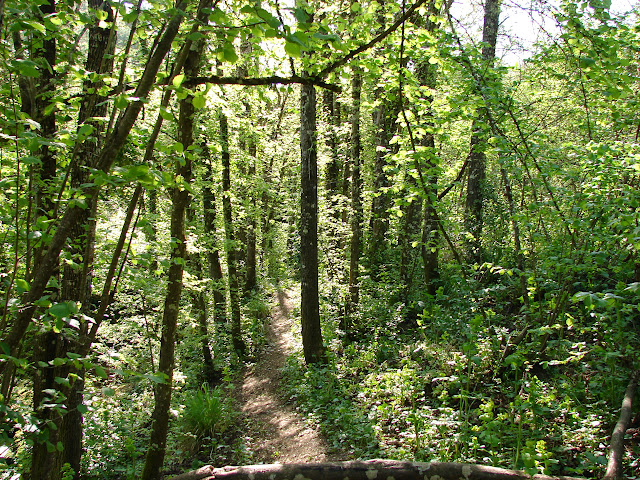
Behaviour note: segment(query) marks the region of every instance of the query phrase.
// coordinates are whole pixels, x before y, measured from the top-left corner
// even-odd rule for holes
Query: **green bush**
[[[201,388],[188,397],[185,403],[185,407],[182,413],[182,417],[186,431],[200,439],[207,437],[213,437],[225,433],[233,423],[236,413],[233,409],[230,400],[221,387],[210,388],[207,384],[203,384]]]

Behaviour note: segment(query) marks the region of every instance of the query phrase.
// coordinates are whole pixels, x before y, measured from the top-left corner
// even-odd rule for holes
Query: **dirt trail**
[[[281,371],[294,340],[291,331],[291,322],[289,316],[294,300],[292,291],[278,293],[278,306],[273,310],[271,320],[267,327],[267,346],[261,354],[258,362],[246,369],[240,392],[241,409],[246,422],[245,443],[250,450],[253,463],[277,463],[314,462],[337,460],[334,456],[329,455],[327,445],[318,432],[308,426],[294,407],[283,395],[284,389],[281,385]]]

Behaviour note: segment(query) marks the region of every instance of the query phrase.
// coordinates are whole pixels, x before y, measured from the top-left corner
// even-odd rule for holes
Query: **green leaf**
[[[193,32],[187,35],[187,38],[193,42],[195,42],[197,41],[205,35],[201,32]]]
[[[227,16],[220,8],[216,7],[213,11],[209,16],[209,22],[214,23],[212,24],[223,25],[229,23],[229,20]]]
[[[295,8],[294,13],[295,18],[301,23],[308,23],[310,18],[306,11],[304,9],[300,8]]]
[[[110,397],[114,395],[115,395],[115,391],[113,388],[107,387],[103,387],[101,390],[104,395]]]
[[[27,282],[23,279],[17,279],[15,283],[16,283],[16,287],[20,290],[25,291],[29,291],[30,287],[29,283]]]
[[[287,41],[285,44],[285,52],[292,57],[299,58],[301,55],[301,47],[299,44],[290,42],[291,41]]]
[[[173,86],[177,88],[180,87],[180,86],[184,80],[185,76],[184,74],[180,74],[175,76],[172,82]]]
[[[67,317],[72,314],[72,310],[70,307],[70,302],[61,302],[54,305],[49,308],[49,313],[56,318],[60,318]]]
[[[126,95],[122,94],[122,95],[117,96],[114,102],[115,107],[119,109],[123,109],[127,107],[129,103]]]
[[[157,373],[155,374],[143,374],[142,377],[147,379],[153,382],[154,383],[161,384],[166,382],[166,375],[165,375],[161,373]]]
[[[96,365],[95,368],[96,375],[100,377],[101,378],[107,378],[107,374],[105,370],[102,366],[98,365]]]
[[[233,64],[238,61],[238,56],[235,51],[235,49],[232,44],[228,43],[217,53],[217,58],[222,62],[228,62]]]
[[[193,98],[192,103],[195,109],[200,109],[204,107],[206,103],[206,99],[204,95],[197,95]]]
[[[89,410],[87,406],[83,404],[81,404],[77,406],[77,410],[82,414],[86,414]]]
[[[257,8],[255,13],[271,27],[275,29],[280,28],[280,21],[269,12],[262,8]]]
[[[32,29],[37,31],[40,33],[45,33],[46,29],[45,30],[45,26],[38,22],[31,20],[26,20],[20,23],[25,24]]]
[[[40,72],[36,63],[30,60],[16,59],[11,61],[12,66],[17,70],[19,74],[23,76],[35,78],[40,76]]]
[[[165,120],[169,121],[173,120],[174,117],[173,117],[172,113],[167,110],[166,107],[161,107],[160,110],[160,116]]]

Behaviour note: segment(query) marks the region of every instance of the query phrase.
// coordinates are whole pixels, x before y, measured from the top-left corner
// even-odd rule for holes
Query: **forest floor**
[[[243,434],[246,448],[248,449],[252,463],[288,463],[333,461],[342,460],[333,452],[329,453],[329,448],[324,439],[316,429],[312,428],[296,410],[295,406],[286,393],[286,389],[282,383],[282,369],[295,341],[291,331],[292,323],[290,316],[296,298],[294,290],[277,292],[278,305],[272,310],[271,318],[266,326],[266,335],[267,343],[256,363],[246,367],[237,389],[243,420],[246,430]]]

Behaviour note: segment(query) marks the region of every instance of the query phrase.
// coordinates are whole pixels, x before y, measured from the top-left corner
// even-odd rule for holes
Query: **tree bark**
[[[387,157],[391,152],[390,138],[397,129],[396,121],[399,111],[400,104],[397,100],[391,101],[386,98],[384,86],[379,86],[373,91],[377,103],[372,112],[372,120],[374,128],[375,150],[375,160],[373,172],[373,196],[371,206],[371,213],[369,225],[370,235],[368,254],[372,276],[375,278],[379,272],[379,268],[384,259],[384,252],[387,248],[386,237],[389,226],[388,212],[390,205],[390,198],[386,190],[390,185],[389,179],[385,170],[387,163]],[[379,31],[383,32],[385,28],[384,1],[378,0],[380,7],[378,11]]]
[[[407,175],[408,201],[400,207],[403,213],[399,236],[400,254],[401,301],[407,304],[413,285],[413,276],[416,258],[415,249],[413,245],[420,233],[422,206],[422,197],[416,194],[418,186],[415,178],[410,171]]]
[[[224,331],[226,322],[226,292],[220,260],[219,251],[216,245],[216,201],[213,189],[214,180],[209,148],[204,142],[202,146],[206,170],[202,192],[204,216],[203,214],[204,232],[207,238],[207,247],[208,269],[209,277],[212,281],[212,286],[214,306],[214,322],[218,330]]]
[[[239,278],[237,268],[237,248],[233,220],[231,198],[230,162],[228,125],[226,116],[220,109],[219,113],[221,152],[222,163],[223,203],[223,211],[225,235],[226,239],[228,280],[229,284],[231,319],[231,329],[232,341],[234,348],[239,356],[244,356],[245,346],[242,336],[241,325],[240,296],[240,289]]]
[[[352,171],[351,194],[351,234],[349,280],[349,293],[345,308],[345,331],[350,329],[350,316],[356,309],[359,302],[359,269],[360,263],[362,220],[362,182],[360,170],[361,141],[360,128],[360,111],[362,80],[362,73],[358,67],[353,71],[352,84],[352,106],[351,129],[351,155]]]
[[[297,478],[308,480],[362,480],[383,479],[406,480],[533,480],[586,480],[573,477],[553,477],[545,475],[530,475],[522,471],[510,470],[488,466],[457,463],[435,462],[426,463],[389,460],[369,460],[367,461],[356,461],[325,463],[255,465],[237,467],[233,466],[217,468],[210,466],[203,467],[197,470],[173,477],[169,480],[283,480]]]
[[[486,174],[486,156],[485,152],[487,137],[489,133],[486,107],[480,107],[477,118],[473,120],[468,168],[467,194],[465,203],[464,222],[465,228],[470,235],[467,255],[469,263],[481,263],[483,258],[481,248],[482,242],[484,193]],[[486,0],[484,14],[482,58],[486,69],[491,68],[494,63],[500,12],[500,0]]]
[[[62,289],[61,295],[64,300],[71,300],[81,303],[83,313],[88,313],[91,293],[96,225],[97,195],[88,199],[88,204],[69,235],[69,239],[71,254],[76,257],[75,265],[66,264],[63,270]],[[77,148],[72,163],[70,188],[79,190],[83,184],[89,181],[89,168],[80,168],[80,164],[93,167],[96,163],[102,142],[103,125],[96,118],[105,117],[108,105],[98,93],[102,81],[93,82],[88,79],[83,86],[83,98],[78,117],[79,128],[85,125],[91,126],[94,130]],[[60,434],[63,446],[62,464],[68,463],[73,470],[75,479],[80,478],[83,430],[82,425],[82,416],[78,407],[83,403],[84,370],[71,369],[77,376],[64,391],[66,396],[66,413],[63,418]],[[107,28],[101,28],[96,21],[89,29],[89,44],[85,67],[87,71],[101,74],[112,71],[113,66],[113,55],[115,48],[115,32]],[[106,21],[111,23],[114,18],[112,8],[101,0],[90,0],[88,4],[90,9],[100,9],[107,14]],[[89,325],[83,321],[79,327],[85,335],[88,330]],[[77,354],[80,346],[76,345],[72,350]],[[51,478],[59,478],[60,471]]]
[[[257,213],[256,200],[256,187],[255,183],[256,167],[257,144],[255,136],[251,134],[248,140],[248,145],[247,152],[249,156],[249,163],[248,176],[250,184],[248,202],[250,206],[247,212],[247,235],[246,242],[246,269],[244,291],[248,295],[257,288],[257,257],[256,246],[257,224],[256,217]]]
[[[316,115],[316,96],[315,87],[302,84],[300,98],[300,137],[301,159],[301,230],[300,234],[301,276],[301,318],[303,347],[306,364],[325,362],[325,353],[322,336],[319,312],[318,283],[318,248],[317,227],[318,223],[317,170]]]
[[[427,105],[422,112],[415,112],[417,118],[424,117],[423,122],[426,126],[426,131],[420,140],[420,145],[423,149],[424,162],[426,170],[421,178],[425,182],[423,186],[424,194],[424,204],[421,246],[421,253],[425,282],[428,294],[435,297],[439,278],[439,220],[436,208],[438,200],[438,176],[439,160],[436,155],[434,130],[435,126],[434,114],[432,106],[433,97],[430,92],[425,98]],[[427,91],[432,92],[437,86],[437,67],[426,60],[421,60],[416,67],[416,77],[421,86],[427,87]],[[425,16],[420,18],[419,22],[423,24],[426,31],[432,34],[436,31],[437,25],[430,18],[438,14],[435,2],[430,2]]]
[[[182,184],[171,188],[172,206],[170,232],[172,247],[168,277],[167,293],[165,299],[159,360],[158,361],[158,373],[164,377],[164,381],[155,385],[154,392],[155,403],[151,419],[151,432],[141,480],[159,480],[161,476],[160,472],[164,462],[169,424],[172,390],[173,371],[175,358],[175,343],[181,296],[183,287],[183,271],[187,256],[185,226],[185,215],[190,203],[190,195],[188,186],[192,177],[192,153],[189,147],[193,144],[193,133],[195,110],[192,101],[194,95],[189,95],[180,102],[178,126],[178,141],[184,146],[184,159],[176,159],[175,179],[181,179]],[[200,67],[202,52],[204,48],[204,42],[201,38],[189,51],[185,60],[184,73],[187,78],[196,76]],[[211,0],[203,0],[198,7],[197,22],[206,23]]]
[[[631,421],[633,401],[636,392],[638,379],[640,372],[635,371],[627,387],[623,401],[620,415],[617,423],[611,436],[610,452],[606,471],[603,480],[616,480],[622,478],[622,462],[624,446],[624,439],[626,431]]]

